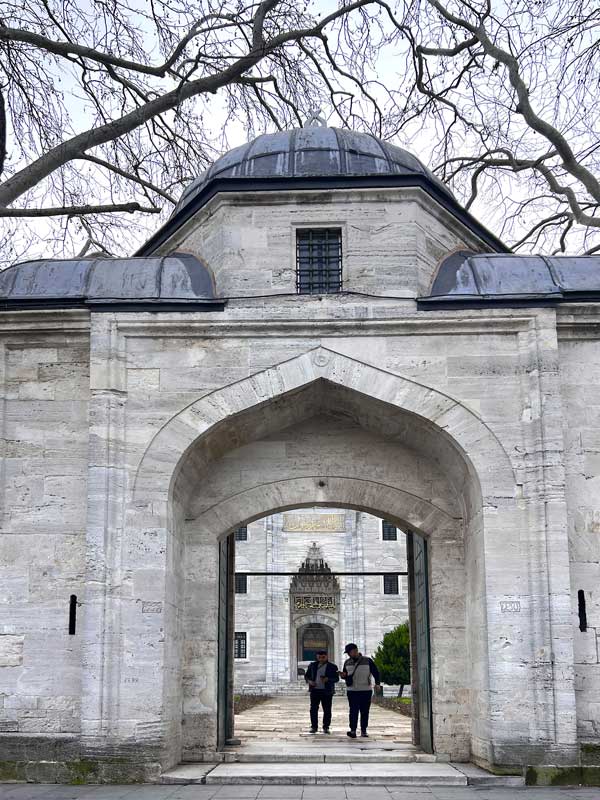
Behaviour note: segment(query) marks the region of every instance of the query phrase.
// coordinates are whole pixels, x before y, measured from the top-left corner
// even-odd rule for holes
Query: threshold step
[[[408,763],[404,764],[382,763],[274,763],[254,764],[240,763],[220,764],[206,774],[205,781],[207,785],[228,784],[318,785],[360,785],[364,784],[381,785],[467,786],[468,782],[466,775],[449,764],[434,764]]]
[[[317,764],[322,763],[395,763],[399,764],[418,763],[436,763],[437,759],[434,755],[424,754],[414,754],[398,752],[372,752],[352,753],[331,751],[326,753],[302,752],[293,754],[263,753],[224,753],[224,763],[242,763],[251,764],[284,763],[288,764],[307,763]]]
[[[296,762],[276,763],[228,763],[224,764],[192,763],[181,764],[161,775],[160,784],[209,784],[322,785],[390,785],[509,787],[521,787],[525,785],[523,776],[505,776],[492,774],[472,764],[458,763],[416,763],[396,764],[380,761],[376,763],[308,763]]]

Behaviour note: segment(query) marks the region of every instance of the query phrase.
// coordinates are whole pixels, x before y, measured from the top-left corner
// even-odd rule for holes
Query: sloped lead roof
[[[52,307],[81,306],[165,304],[176,305],[222,305],[222,301],[215,298],[211,275],[206,267],[196,257],[186,254],[174,254],[166,257],[77,259],[73,260],[39,260],[17,264],[0,272],[0,308],[38,306]]]
[[[452,193],[430,170],[408,151],[383,141],[370,134],[326,127],[310,126],[261,135],[248,143],[233,149],[216,160],[209,169],[197,178],[187,187],[173,213],[177,213],[194,199],[213,181],[219,179],[248,179],[322,177],[327,176],[416,175],[425,178],[450,197]]]
[[[593,299],[600,300],[600,256],[565,256],[555,257],[496,254],[474,254],[464,251],[453,254],[444,260],[440,266],[429,297],[420,299],[421,303],[439,303],[457,304],[507,301],[560,301]]]

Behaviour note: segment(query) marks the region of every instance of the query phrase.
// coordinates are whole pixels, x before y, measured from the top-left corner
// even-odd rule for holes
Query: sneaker
[[[361,733],[361,737],[366,738],[370,737],[369,736],[367,731],[366,730],[362,730]]]
[[[318,730],[317,728],[311,728],[310,730],[310,734],[317,734]]]
[[[351,738],[356,738],[357,736],[356,731],[352,731],[352,730],[347,732],[347,736]]]
[[[330,733],[330,729],[328,728],[323,728],[323,733],[329,735]]]

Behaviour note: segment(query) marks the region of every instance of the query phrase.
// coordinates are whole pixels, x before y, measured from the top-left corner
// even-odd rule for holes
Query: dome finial
[[[307,119],[303,126],[304,128],[315,127],[327,127],[327,121],[322,114],[322,108],[313,108],[310,113],[310,115]]]

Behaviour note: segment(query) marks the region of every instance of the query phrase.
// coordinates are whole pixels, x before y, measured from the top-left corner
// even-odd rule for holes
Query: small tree
[[[373,659],[381,674],[381,682],[400,686],[398,696],[401,697],[405,685],[410,684],[410,639],[408,622],[404,622],[384,635],[383,639],[375,654]]]

